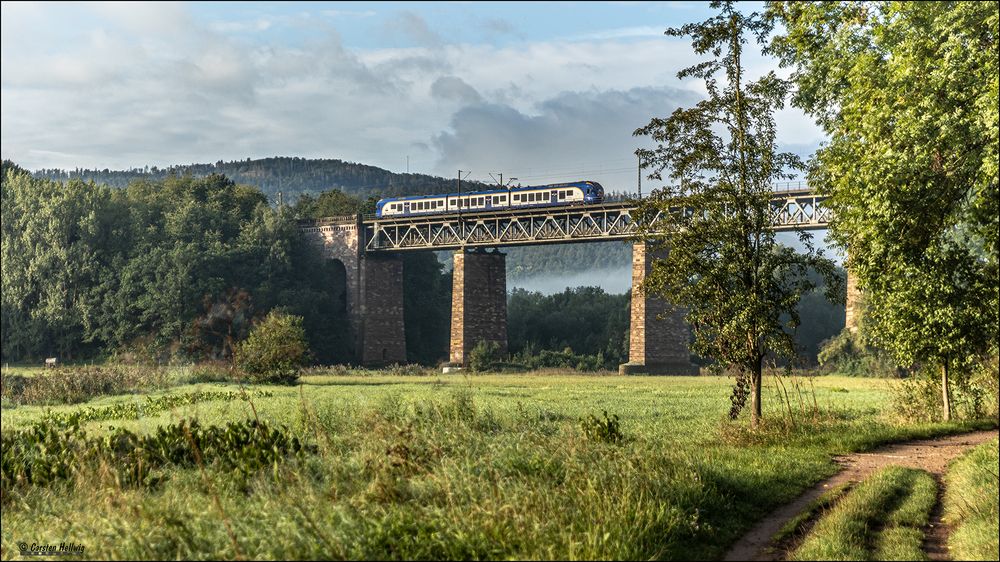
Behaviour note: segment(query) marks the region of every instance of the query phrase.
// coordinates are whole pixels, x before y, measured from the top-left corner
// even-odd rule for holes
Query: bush
[[[243,374],[248,381],[256,383],[293,384],[298,378],[300,371],[308,357],[308,346],[303,325],[303,318],[278,311],[271,311],[267,317],[252,329],[248,337],[237,345],[234,354],[234,364]]]
[[[224,362],[205,362],[179,369],[180,373],[176,380],[181,384],[215,383],[220,382],[229,382],[233,380],[233,376],[229,365]]]
[[[544,368],[563,368],[581,371],[613,370],[617,368],[617,360],[609,359],[600,351],[595,355],[579,355],[574,353],[572,349],[567,347],[563,351],[541,350],[536,352],[532,347],[528,346],[514,357],[514,362],[527,369],[534,370]]]
[[[479,341],[470,353],[469,360],[469,370],[473,372],[479,372],[494,371],[498,369],[503,358],[501,352],[501,348],[499,343],[494,341]]]
[[[949,385],[950,390],[952,415],[954,419],[973,420],[996,419],[998,415],[998,360],[996,356],[990,358],[980,359],[966,372],[954,371]],[[940,421],[942,417],[942,393],[940,367],[933,365],[924,365],[914,377],[899,382],[893,389],[893,409],[903,420],[916,422],[931,421]]]
[[[888,354],[867,344],[859,331],[853,332],[846,327],[841,333],[822,342],[817,358],[819,365],[827,369],[834,374],[850,376],[886,377],[893,377],[898,376],[896,366]]]

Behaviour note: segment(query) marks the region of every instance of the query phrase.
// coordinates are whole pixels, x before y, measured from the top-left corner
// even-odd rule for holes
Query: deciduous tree
[[[771,354],[787,357],[796,355],[792,332],[799,323],[798,306],[801,296],[817,285],[809,276],[810,267],[827,279],[828,294],[838,293],[841,285],[833,264],[814,250],[806,234],[800,234],[806,253],[800,253],[776,243],[770,201],[774,181],[786,178],[802,165],[796,156],[776,150],[774,112],[782,107],[790,85],[771,71],[750,83],[743,58],[748,36],[761,41],[772,29],[759,13],[744,15],[733,2],[712,2],[719,14],[705,21],[667,30],[667,36],[691,36],[695,52],[712,55],[712,59],[682,70],[677,77],[703,79],[709,96],[692,108],[679,108],[668,118],[655,118],[634,134],[651,136],[660,146],[640,152],[654,179],[668,178],[673,185],[654,191],[639,214],[644,237],[666,253],[654,262],[644,288],[687,310],[686,317],[694,332],[693,350],[701,356],[739,368],[730,415],[736,417],[750,398],[752,426],[757,426],[761,417],[761,381],[763,360]]]
[[[976,354],[996,350],[998,334],[998,237],[1000,206],[998,187],[998,2],[773,2],[768,5],[769,18],[782,22],[787,31],[773,39],[772,49],[793,69],[798,89],[793,102],[814,116],[831,140],[814,155],[809,182],[831,195],[826,204],[834,211],[833,238],[850,252],[848,264],[868,302],[868,329],[875,344],[892,352],[900,363],[929,362],[941,367],[944,419],[949,417],[948,380],[950,368],[968,363]]]

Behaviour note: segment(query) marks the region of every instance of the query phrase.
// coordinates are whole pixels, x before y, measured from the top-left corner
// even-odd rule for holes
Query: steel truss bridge
[[[391,252],[560,243],[629,240],[636,235],[637,225],[632,216],[638,206],[634,200],[593,205],[484,211],[395,218],[366,218],[358,222],[359,231],[364,233],[362,245],[364,252]],[[826,198],[806,189],[775,192],[772,201],[774,230],[815,230],[828,228],[831,212],[821,205]],[[356,222],[354,217],[317,220],[305,228],[322,230],[344,222]]]

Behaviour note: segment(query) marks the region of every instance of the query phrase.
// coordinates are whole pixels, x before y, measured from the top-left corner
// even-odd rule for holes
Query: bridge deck
[[[624,240],[634,239],[637,227],[631,216],[637,206],[637,201],[620,201],[591,205],[577,205],[464,212],[453,212],[421,216],[383,218],[361,217],[360,226],[364,234],[363,249],[367,252],[393,251],[444,250],[468,247],[488,247]],[[825,198],[808,189],[775,192],[772,202],[775,230],[814,230],[828,228],[830,212],[820,205]],[[304,226],[305,230],[323,230],[341,224],[358,224],[358,217],[337,217],[317,221]]]

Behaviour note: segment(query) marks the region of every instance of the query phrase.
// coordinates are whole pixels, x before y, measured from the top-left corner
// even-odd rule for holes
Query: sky
[[[608,191],[634,191],[637,179],[635,149],[650,142],[631,133],[651,119],[698,102],[705,90],[699,81],[676,79],[678,70],[704,59],[694,54],[688,38],[664,37],[665,28],[703,20],[713,13],[705,2],[478,3],[346,2],[320,3],[2,3],[0,60],[0,124],[3,156],[27,168],[127,168],[283,156],[344,159],[389,169],[454,177],[459,169],[471,172],[470,179],[490,180],[490,173],[517,178],[523,184],[589,179],[602,182]],[[824,135],[802,112],[789,107],[777,115],[779,147],[809,157]],[[747,64],[752,77],[780,68],[753,48]]]

